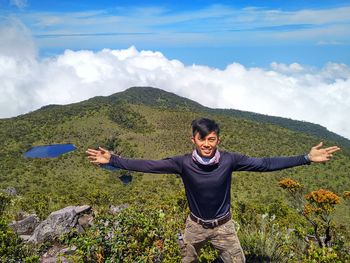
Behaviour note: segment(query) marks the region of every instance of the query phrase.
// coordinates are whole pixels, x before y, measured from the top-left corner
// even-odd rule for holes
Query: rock
[[[26,242],[30,239],[31,235],[19,235],[20,238],[25,242]]]
[[[92,225],[93,219],[93,215],[89,214],[85,214],[80,217],[79,217],[78,221],[79,225],[83,227],[84,228],[85,228]]]
[[[29,241],[35,243],[39,243],[50,240],[53,240],[54,238],[66,233],[70,232],[72,228],[74,228],[77,223],[78,219],[77,214],[75,210],[76,206],[70,206],[54,212],[49,215],[47,219],[40,223],[35,230]]]
[[[64,252],[70,251],[72,255],[76,249],[76,246],[74,251],[69,248],[62,248],[61,246],[55,245],[52,247],[45,253],[41,256],[40,261],[42,263],[55,263],[59,262],[63,263],[67,263],[71,262],[69,261],[63,255],[62,257],[63,254],[68,255],[68,254]]]
[[[88,205],[82,205],[84,206],[79,206],[75,208],[76,213],[79,214],[90,212],[91,212],[91,209],[92,207]]]
[[[60,210],[51,213],[46,220],[42,221],[36,228],[32,236],[30,237],[29,242],[40,243],[52,240],[62,235],[70,232],[73,228],[77,229],[78,233],[84,233],[84,228],[92,224],[93,217],[92,214],[83,214],[91,211],[91,206],[85,205],[83,206],[69,206]]]
[[[9,195],[13,196],[17,196],[17,192],[15,188],[13,187],[8,187],[5,189],[1,189],[0,191],[1,191],[8,194]]]
[[[16,221],[20,221],[28,217],[30,214],[25,211],[20,211],[18,212],[17,212],[15,216],[16,220]]]
[[[77,247],[73,245],[72,247],[65,248],[60,250],[60,254],[69,255],[75,254],[74,253],[77,249]]]
[[[8,225],[15,231],[13,232],[15,232],[20,235],[25,235],[32,234],[35,229],[39,224],[40,223],[39,219],[36,214],[31,214],[22,220],[18,221],[14,221]]]
[[[123,204],[118,206],[110,205],[109,208],[109,213],[114,215],[119,213],[125,209],[128,208],[128,204]]]
[[[86,232],[85,231],[83,227],[81,225],[77,224],[76,227],[77,232],[78,234],[82,234]]]
[[[58,257],[45,257],[47,258],[42,258],[40,261],[40,263],[58,263],[56,262],[65,263],[69,263],[69,262],[66,258],[62,257],[56,258]]]

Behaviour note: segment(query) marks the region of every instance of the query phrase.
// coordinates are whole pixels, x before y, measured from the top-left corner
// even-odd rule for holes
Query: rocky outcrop
[[[57,211],[51,213],[46,220],[43,221],[37,226],[32,235],[29,239],[29,242],[40,243],[47,241],[53,240],[63,234],[70,232],[73,228],[77,228],[79,232],[83,231],[83,227],[79,225],[79,218],[87,214],[91,213],[91,207],[87,205],[83,206],[70,206]],[[89,222],[91,223],[92,219],[92,214]]]
[[[8,225],[19,235],[28,235],[32,234],[36,227],[39,225],[40,221],[37,215],[35,214],[30,214],[25,218],[19,221],[14,221]]]

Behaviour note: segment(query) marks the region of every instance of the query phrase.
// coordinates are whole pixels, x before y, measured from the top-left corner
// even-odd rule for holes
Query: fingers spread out
[[[319,144],[313,147],[313,148],[318,149],[319,149],[323,146],[323,142],[320,142]]]
[[[88,154],[98,154],[100,151],[99,150],[89,149],[85,152]]]
[[[105,152],[109,151],[101,147],[99,147],[99,150]]]
[[[89,158],[97,158],[97,155],[95,154],[88,154],[87,157],[87,158],[91,159]]]
[[[89,159],[89,162],[95,165],[100,165],[101,163],[101,156],[103,155],[104,151],[108,151],[102,148],[100,146],[98,150],[88,148],[85,153],[87,154],[87,158]]]
[[[334,146],[326,148],[326,151],[329,153],[333,153],[341,149],[337,146]]]

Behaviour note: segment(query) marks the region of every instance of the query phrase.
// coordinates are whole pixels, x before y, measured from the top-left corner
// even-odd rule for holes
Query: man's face
[[[210,158],[213,157],[216,151],[218,143],[220,142],[220,139],[218,135],[214,132],[212,132],[202,139],[198,131],[193,138],[192,136],[192,141],[196,148],[199,155],[206,158]]]

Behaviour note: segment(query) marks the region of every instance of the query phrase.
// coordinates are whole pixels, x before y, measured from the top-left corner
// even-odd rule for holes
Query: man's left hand
[[[328,161],[333,157],[333,153],[341,149],[337,146],[333,146],[326,148],[322,148],[323,144],[323,142],[320,142],[319,144],[311,148],[310,152],[309,152],[308,156],[311,162],[319,163],[323,163]]]

